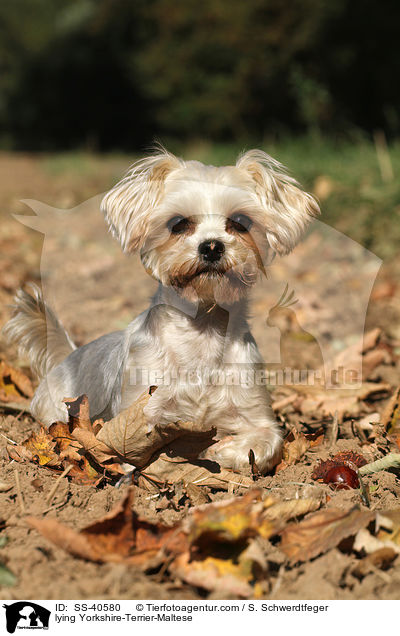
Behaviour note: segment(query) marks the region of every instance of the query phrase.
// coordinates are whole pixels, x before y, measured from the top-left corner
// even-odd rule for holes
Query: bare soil
[[[127,166],[119,161],[93,163],[84,175],[74,172],[48,173],[49,158],[0,155],[0,327],[10,315],[9,305],[16,290],[28,280],[42,284],[65,325],[79,345],[104,333],[125,327],[146,305],[156,285],[142,268],[137,257],[125,257],[108,234],[98,209],[98,199],[45,224],[45,237],[14,220],[9,213],[29,214],[28,208],[16,199],[38,199],[58,208],[72,208],[109,187]],[[53,517],[74,528],[81,528],[101,517],[123,496],[123,490],[107,484],[99,488],[78,485],[63,478],[50,508],[45,500],[55,481],[53,472],[34,464],[11,462],[5,450],[8,438],[20,443],[39,425],[27,413],[1,408],[0,413],[0,481],[12,486],[7,492],[0,492],[0,521],[9,540],[0,551],[0,558],[15,575],[18,582],[13,586],[0,588],[3,599],[133,598],[142,599],[199,599],[216,595],[173,579],[161,571],[150,574],[123,565],[91,563],[72,557],[50,543],[25,523],[26,515]],[[309,369],[320,351],[313,338],[303,337],[317,321],[325,332],[335,332],[334,346],[338,346],[336,322],[341,320],[342,346],[348,346],[359,334],[359,318],[352,320],[357,311],[356,303],[349,309],[349,288],[356,300],[376,276],[370,262],[343,264],[335,255],[330,261],[335,287],[329,284],[329,274],[321,265],[312,235],[299,247],[292,264],[299,283],[305,279],[313,299],[307,320],[307,302],[302,300],[296,313],[297,323],[285,314],[277,324],[289,350],[287,361]],[[289,566],[280,551],[271,545],[268,599],[397,599],[400,594],[400,556],[384,571],[375,567],[361,578],[354,574],[359,557],[344,544],[300,565]],[[324,445],[311,448],[299,463],[259,480],[265,491],[283,500],[321,491],[326,506],[348,509],[355,505],[364,507],[358,490],[332,491],[329,486],[312,481],[311,473],[318,461],[344,449],[363,453],[368,461],[375,459],[370,445],[351,433],[351,428],[343,426],[336,444],[328,448]],[[393,352],[392,363],[375,369],[373,380],[388,382],[393,390],[400,382],[400,267],[395,261],[382,264],[375,281],[366,317],[366,329],[380,327]],[[400,473],[385,471],[369,477],[371,510],[400,508]],[[135,508],[142,517],[171,525],[188,515],[188,506],[158,510],[157,499],[135,485]],[[278,265],[270,287],[265,287],[254,300],[258,315],[265,315],[282,292],[287,273]],[[24,361],[2,341],[0,345],[0,357],[28,372]],[[263,350],[268,349],[267,334],[256,321],[255,334]],[[300,417],[289,410],[281,418],[301,428]],[[387,399],[368,404],[371,411],[382,412]],[[209,492],[210,501],[231,497],[233,493]],[[17,470],[25,506],[22,510],[15,478]]]

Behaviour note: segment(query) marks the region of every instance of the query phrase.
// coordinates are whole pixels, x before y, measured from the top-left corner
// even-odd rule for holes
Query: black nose
[[[220,241],[211,239],[203,242],[200,244],[198,249],[200,254],[206,262],[214,262],[219,261],[221,257],[225,250],[224,244]]]

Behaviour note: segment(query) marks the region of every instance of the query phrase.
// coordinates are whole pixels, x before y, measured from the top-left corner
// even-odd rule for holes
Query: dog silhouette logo
[[[3,606],[6,612],[6,628],[9,633],[13,634],[16,629],[48,629],[49,621],[51,612],[47,609],[37,604],[30,601],[19,601],[9,605],[5,604]]]

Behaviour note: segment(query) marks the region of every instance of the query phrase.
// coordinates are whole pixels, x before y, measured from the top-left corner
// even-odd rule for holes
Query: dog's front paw
[[[254,452],[255,462],[260,472],[264,474],[270,470],[280,461],[282,454],[282,439],[276,426],[254,430],[250,433],[242,433],[224,437],[205,452],[204,458],[216,461],[220,466],[241,472],[248,472],[250,463],[249,456],[250,449]]]

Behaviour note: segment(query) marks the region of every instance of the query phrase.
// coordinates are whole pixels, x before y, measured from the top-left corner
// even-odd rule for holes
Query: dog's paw
[[[251,449],[254,454],[256,464],[261,473],[265,473],[272,469],[280,461],[282,454],[282,439],[276,427],[269,427],[267,428],[261,428],[246,434],[242,433],[235,435],[226,436],[216,443],[205,452],[204,458],[215,461],[223,467],[242,472],[248,472],[250,463],[249,454]]]

